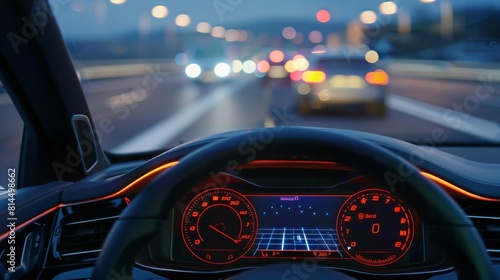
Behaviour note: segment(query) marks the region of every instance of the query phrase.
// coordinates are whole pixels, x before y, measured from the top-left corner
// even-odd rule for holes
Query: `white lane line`
[[[254,79],[250,77],[246,78],[242,78],[232,85],[226,85],[218,87],[203,98],[186,108],[173,115],[168,117],[125,142],[112,149],[112,152],[117,153],[137,152],[163,148],[168,143],[173,140],[202,118],[206,114],[217,105],[249,84]]]
[[[286,231],[286,227],[285,226],[283,230],[283,234],[281,248],[282,252],[284,250],[285,238]]]
[[[330,250],[330,249],[326,241],[318,228],[315,229],[317,230],[319,235],[322,239],[324,243],[327,248],[327,250],[331,251]]]
[[[271,233],[271,236],[269,238],[268,245],[267,243],[266,250],[268,250],[272,240],[275,229],[274,226]]]
[[[411,99],[393,94],[387,95],[387,106],[393,109],[412,116],[431,122],[483,139],[496,142],[500,142],[500,126],[495,122],[480,118],[470,115],[433,105]]]
[[[304,238],[307,248],[308,252],[310,250],[307,238],[303,227],[302,226],[302,231]]]

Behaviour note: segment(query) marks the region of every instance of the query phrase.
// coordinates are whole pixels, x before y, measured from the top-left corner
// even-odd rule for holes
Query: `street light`
[[[361,13],[359,17],[360,21],[365,24],[372,24],[376,22],[377,20],[377,15],[372,11],[365,11]]]
[[[175,19],[175,24],[180,27],[185,27],[189,26],[191,20],[189,16],[186,14],[179,14]]]
[[[168,10],[166,6],[160,5],[156,5],[158,6],[153,7],[151,11],[151,15],[156,18],[165,18],[168,14]]]
[[[200,33],[210,33],[211,29],[211,27],[209,23],[205,22],[201,22],[197,24],[196,31]]]
[[[394,14],[398,11],[398,7],[397,6],[394,2],[390,1],[388,1],[380,4],[379,9],[380,13],[386,15],[390,15]]]
[[[117,5],[120,5],[125,3],[127,1],[125,0],[110,0],[110,3]]]
[[[211,36],[215,38],[224,38],[225,36],[225,28],[221,26],[214,26],[211,31]]]
[[[440,28],[441,36],[442,38],[451,39],[453,36],[453,17],[454,17],[453,13],[453,9],[452,5],[449,0],[441,0],[440,3]],[[419,0],[423,3],[431,3],[435,2],[435,0]]]

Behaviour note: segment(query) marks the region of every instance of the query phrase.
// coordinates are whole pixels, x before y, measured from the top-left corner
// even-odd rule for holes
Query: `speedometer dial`
[[[373,266],[381,266],[391,264],[398,260],[408,251],[413,239],[414,222],[410,211],[403,205],[401,201],[391,196],[388,191],[371,189],[359,192],[353,195],[344,203],[339,212],[337,220],[337,229],[340,244],[351,257],[363,264]]]
[[[186,246],[193,255],[204,262],[216,264],[223,264],[232,262],[244,256],[252,246],[256,237],[257,219],[254,208],[248,200],[244,196],[239,193],[229,189],[218,188],[206,191],[198,195],[188,204],[183,216],[181,228],[183,239]]]

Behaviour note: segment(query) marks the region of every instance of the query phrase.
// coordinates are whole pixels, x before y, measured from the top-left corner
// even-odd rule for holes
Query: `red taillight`
[[[297,82],[301,80],[302,78],[302,72],[300,71],[296,71],[292,73],[290,73],[290,79],[295,82]]]
[[[326,74],[322,71],[304,71],[302,75],[302,79],[304,82],[311,83],[320,83],[326,80]]]
[[[389,82],[389,78],[388,74],[384,71],[380,69],[367,73],[365,76],[365,80],[369,83],[375,85],[387,85]]]

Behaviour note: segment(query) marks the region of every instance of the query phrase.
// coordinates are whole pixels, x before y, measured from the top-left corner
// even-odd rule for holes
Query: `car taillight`
[[[365,76],[365,80],[369,83],[375,85],[387,85],[389,82],[389,78],[388,74],[384,71],[380,69],[373,71],[366,74]]]
[[[302,80],[307,83],[320,83],[326,80],[326,74],[322,71],[304,71],[302,75]]]

